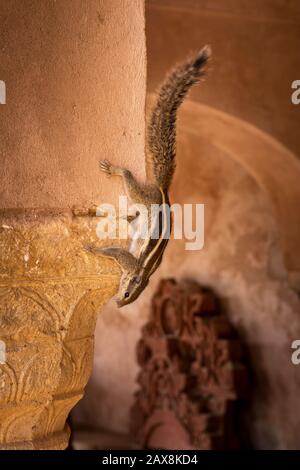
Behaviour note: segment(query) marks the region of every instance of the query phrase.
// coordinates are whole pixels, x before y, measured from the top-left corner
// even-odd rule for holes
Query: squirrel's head
[[[144,278],[141,273],[124,273],[121,278],[119,290],[117,297],[116,295],[116,300],[118,307],[121,307],[129,304],[136,300],[137,298],[147,285],[150,280]]]

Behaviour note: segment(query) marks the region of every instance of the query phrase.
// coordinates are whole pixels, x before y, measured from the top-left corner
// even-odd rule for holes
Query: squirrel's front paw
[[[84,245],[83,248],[83,250],[88,252],[90,253],[94,253],[95,251],[95,247],[92,245],[86,244],[88,245]]]
[[[99,162],[100,170],[106,173],[108,177],[112,175],[112,167],[111,163],[107,160],[104,160]]]

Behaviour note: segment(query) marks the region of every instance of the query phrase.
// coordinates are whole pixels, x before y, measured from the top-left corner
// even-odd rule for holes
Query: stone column
[[[83,251],[84,243],[107,244],[96,237],[96,219],[93,208],[102,203],[116,203],[121,189],[121,181],[108,180],[98,171],[98,160],[108,158],[117,164],[125,165],[140,178],[144,178],[144,115],[145,69],[144,0],[91,0],[84,2],[69,0],[58,2],[47,0],[26,3],[12,0],[0,2],[0,79],[6,83],[6,105],[0,105],[0,176],[0,337],[2,348],[0,371],[0,449],[63,449],[68,445],[69,430],[65,420],[73,406],[82,397],[92,366],[94,325],[100,308],[117,290],[120,272],[113,262],[96,257]]]

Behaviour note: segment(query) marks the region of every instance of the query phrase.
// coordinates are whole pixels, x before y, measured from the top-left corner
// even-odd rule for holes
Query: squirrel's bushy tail
[[[159,92],[157,102],[152,113],[149,123],[148,130],[148,145],[153,163],[153,172],[158,185],[163,189],[167,190],[170,186],[175,169],[176,124],[176,117],[177,111],[188,91],[204,74],[204,69],[210,56],[210,46],[205,46],[199,53],[177,67],[168,75]]]

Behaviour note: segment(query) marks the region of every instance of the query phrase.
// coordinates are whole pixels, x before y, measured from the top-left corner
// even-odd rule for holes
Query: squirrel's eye
[[[125,292],[125,293],[124,297],[127,298],[129,297],[129,292]]]

